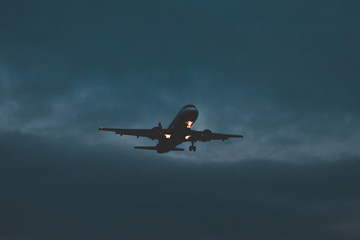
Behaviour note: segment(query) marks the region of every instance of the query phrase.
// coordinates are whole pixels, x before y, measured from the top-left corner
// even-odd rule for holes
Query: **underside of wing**
[[[159,139],[160,134],[157,130],[156,128],[150,129],[126,129],[110,128],[106,128],[102,127],[97,130],[102,131],[110,131],[120,135],[127,135],[141,137],[147,137],[153,139]]]
[[[228,134],[214,133],[208,129],[207,129],[203,131],[197,131],[191,130],[191,136],[192,140],[196,141],[200,141],[204,142],[214,140],[226,140],[230,138],[243,138],[243,136],[241,135]]]

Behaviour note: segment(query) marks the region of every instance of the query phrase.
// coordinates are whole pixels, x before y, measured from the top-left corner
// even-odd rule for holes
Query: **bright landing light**
[[[184,122],[187,124],[187,128],[191,128],[191,127],[193,123],[192,121],[187,121],[189,122]]]
[[[168,139],[172,138],[171,137],[171,134],[164,134],[164,136]]]
[[[192,135],[189,135],[185,136],[185,139],[188,140],[191,136]]]

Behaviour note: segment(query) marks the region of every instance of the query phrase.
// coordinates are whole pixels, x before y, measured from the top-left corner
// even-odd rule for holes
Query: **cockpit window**
[[[189,105],[186,105],[182,108],[185,109],[183,108],[188,108],[193,107],[191,108],[196,108],[195,105],[191,104],[187,104]]]

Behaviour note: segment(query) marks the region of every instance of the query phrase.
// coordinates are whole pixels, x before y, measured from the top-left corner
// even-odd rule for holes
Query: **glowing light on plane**
[[[172,138],[171,137],[171,134],[164,134],[164,136],[168,139]]]
[[[185,136],[185,139],[188,140],[191,136],[192,135],[189,135]]]
[[[184,122],[187,124],[187,128],[189,128],[190,129],[193,123],[192,121],[187,121],[189,122]]]

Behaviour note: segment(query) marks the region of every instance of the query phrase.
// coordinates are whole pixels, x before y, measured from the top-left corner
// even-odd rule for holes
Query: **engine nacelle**
[[[161,128],[156,126],[157,127],[154,127],[151,129],[155,132],[160,132]]]
[[[208,129],[206,129],[202,132],[201,137],[201,141],[204,142],[210,141],[211,137],[212,131]]]
[[[152,130],[152,139],[157,139],[161,134],[162,136],[163,129],[157,126],[155,127],[153,127]]]

